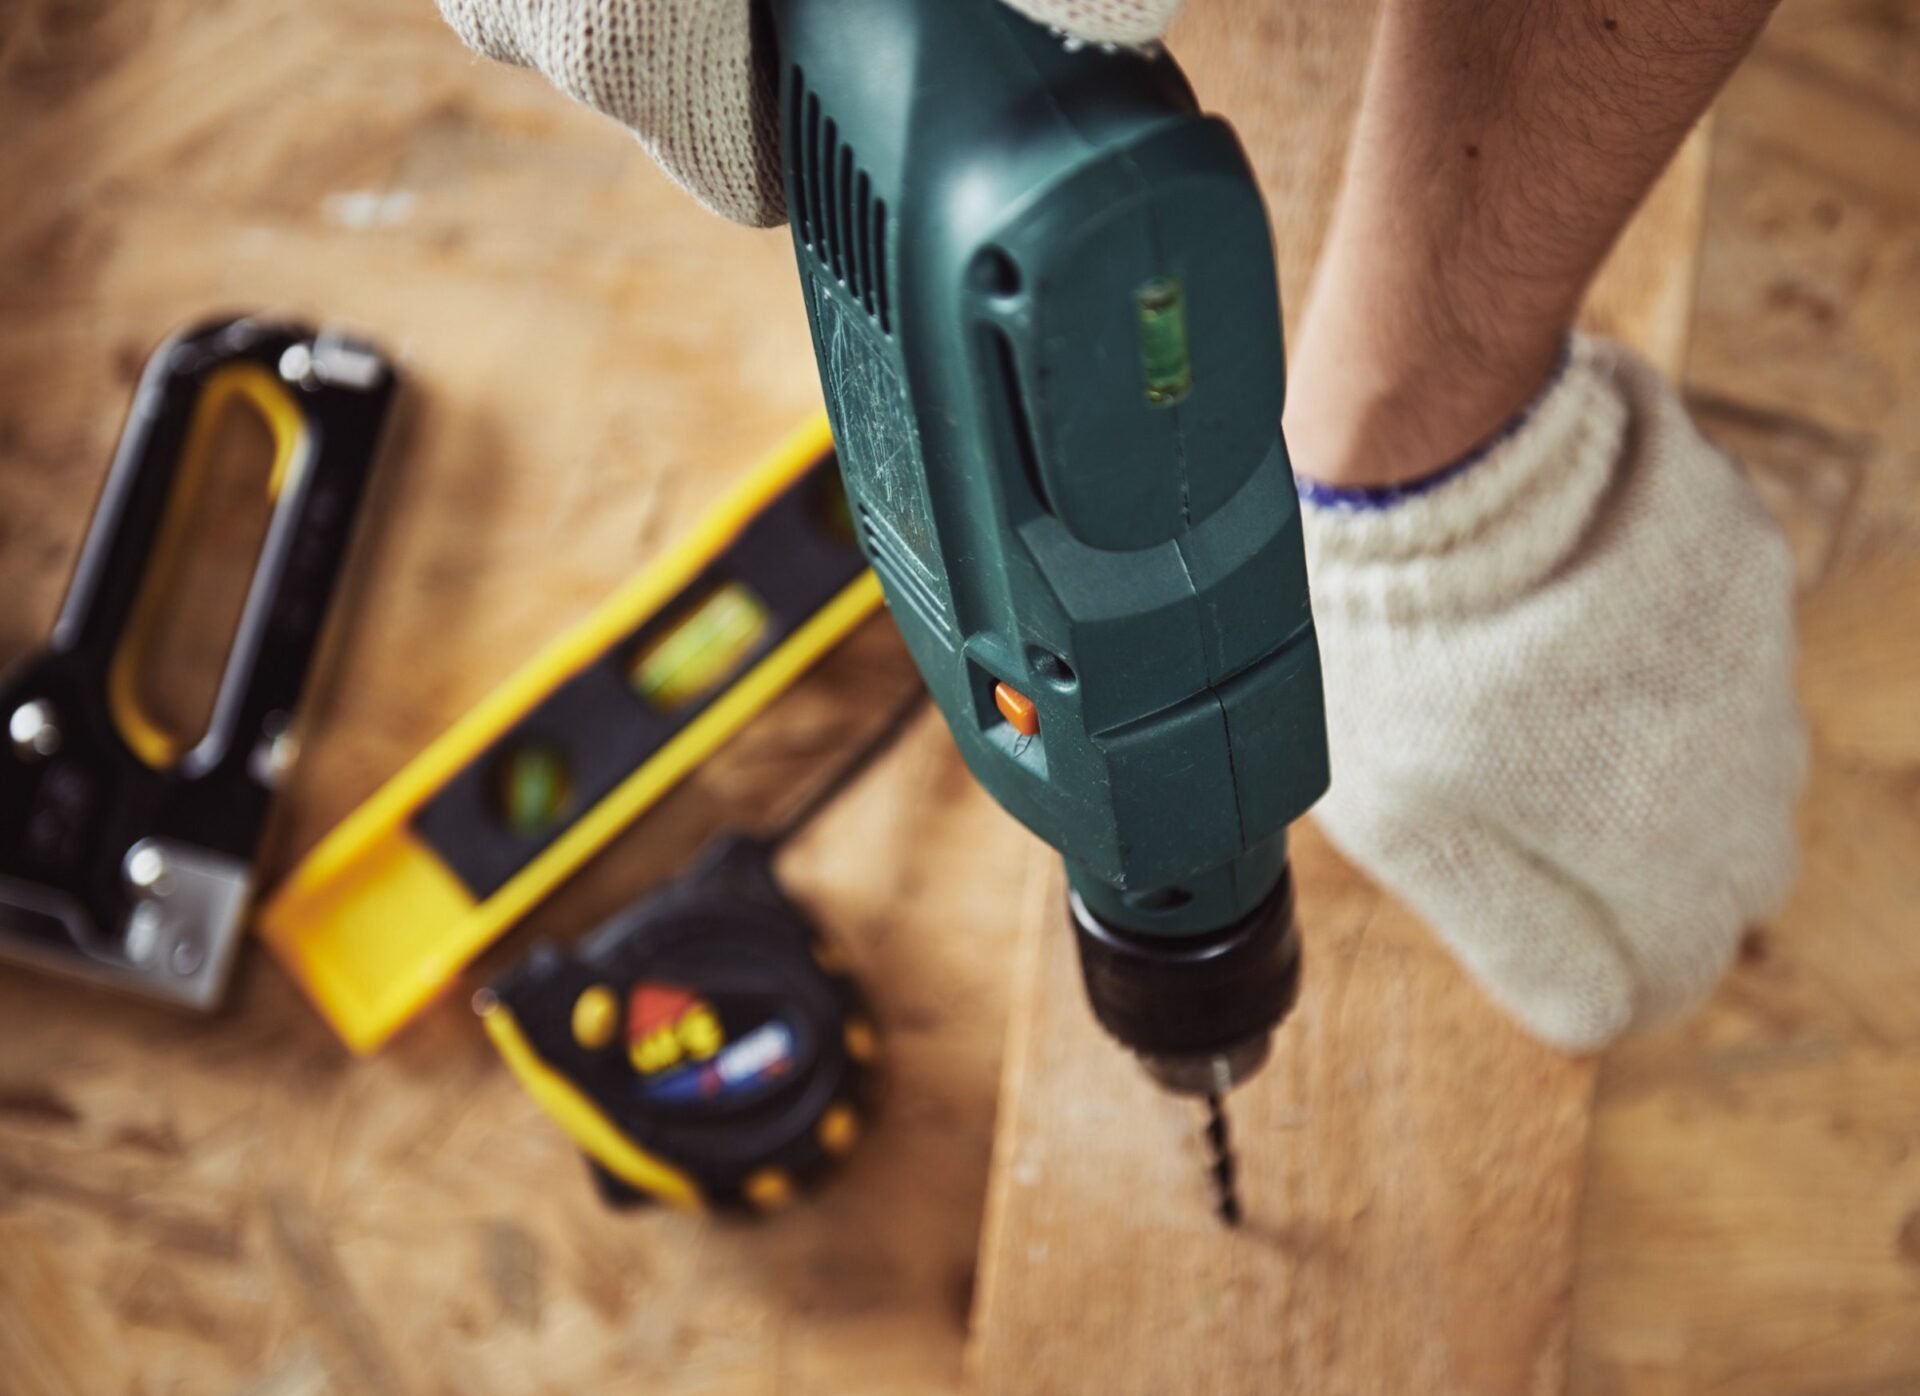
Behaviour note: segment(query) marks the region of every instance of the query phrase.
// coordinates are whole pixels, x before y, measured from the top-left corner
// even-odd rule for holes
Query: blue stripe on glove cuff
[[[1484,441],[1460,457],[1423,476],[1398,484],[1374,486],[1337,486],[1295,474],[1296,491],[1302,501],[1318,508],[1356,510],[1385,510],[1426,493],[1466,472],[1519,432],[1535,414],[1540,404],[1562,380],[1571,360],[1571,337],[1563,342],[1555,363],[1545,382],[1526,405]]]

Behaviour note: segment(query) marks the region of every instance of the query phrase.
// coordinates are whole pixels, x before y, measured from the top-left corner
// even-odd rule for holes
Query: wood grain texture
[[[1089,1019],[1071,939],[1053,916],[1036,926],[1029,975],[1016,991],[972,1355],[983,1392],[1551,1392],[1559,1390],[1592,1067],[1540,1049],[1493,1015],[1416,920],[1343,862],[1308,825],[1293,848],[1307,943],[1306,990],[1265,1071],[1232,1097],[1247,1222],[1225,1231],[1209,1210],[1198,1105],[1161,1094]]]
[[[1196,1107],[1160,1096],[1089,1020],[1069,938],[1059,925],[1040,925],[1014,1005],[970,1359],[983,1391],[1142,1393],[1558,1392],[1564,1383],[1578,1212],[1594,1068],[1532,1044],[1491,1009],[1408,912],[1350,869],[1305,826],[1292,851],[1307,949],[1303,1002],[1280,1034],[1271,1066],[1232,1098],[1249,1224],[1229,1234],[1209,1214]],[[1190,10],[1180,49],[1204,101],[1234,115],[1268,192],[1281,265],[1297,295],[1325,230],[1371,27],[1370,6],[1268,6],[1253,0],[1225,0]],[[1671,372],[1683,355],[1703,201],[1707,134],[1692,136],[1597,283],[1588,323],[1636,344]]]
[[[1800,692],[1813,739],[1813,775],[1800,812],[1801,879],[1785,910],[1750,936],[1728,982],[1703,1016],[1614,1053],[1602,1075],[1582,1233],[1570,1389],[1578,1396],[1794,1396],[1920,1392],[1920,776],[1920,254],[1920,4],[1789,0],[1721,103],[1687,386],[1698,420],[1741,458],[1793,544],[1800,582]]]
[[[354,321],[402,354],[415,388],[412,432],[388,466],[327,700],[272,844],[283,866],[487,688],[682,529],[815,400],[811,365],[784,244],[700,216],[614,131],[523,77],[468,60],[424,4],[14,0],[0,20],[0,663],[46,633],[142,357],[176,323],[212,310],[259,305]],[[456,1000],[370,1065],[349,1062],[271,964],[248,959],[229,1015],[204,1025],[0,969],[0,1391],[275,1396],[649,1388],[673,1396],[956,1389],[1015,945],[1069,954],[1057,929],[1045,855],[992,809],[929,726],[789,858],[793,879],[872,984],[890,1031],[891,1090],[879,1128],[841,1185],[761,1231],[599,1212],[570,1151],[498,1069]],[[1603,1074],[1581,1221],[1570,1389],[1582,1396],[1852,1396],[1920,1390],[1915,947],[1920,447],[1913,141],[1920,18],[1912,0],[1791,0],[1722,108],[1688,376],[1695,411],[1748,461],[1803,566],[1803,692],[1817,739],[1801,888],[1702,1020],[1614,1055]],[[1377,1276],[1391,1247],[1433,1266],[1460,1237],[1373,1216],[1426,1178],[1400,1151],[1349,1180],[1285,1159],[1331,1071],[1338,1020],[1381,1023],[1380,997],[1427,1023],[1424,1061],[1393,1022],[1342,1132],[1386,1118],[1382,1089],[1476,1069],[1493,1052],[1551,1108],[1584,1099],[1559,1065],[1505,1039],[1403,915],[1306,837],[1314,982],[1344,989],[1238,1122],[1247,1148],[1278,1162],[1255,1178],[1255,1226],[1201,1296],[1244,1314],[1275,1253],[1299,1269],[1272,1292]],[[502,949],[588,924],[845,749],[840,693],[905,683],[904,657],[875,627]],[[1212,0],[1241,7],[1329,98],[1242,122],[1275,192],[1285,286],[1298,304],[1330,196],[1361,40],[1342,6]],[[1144,1088],[1106,1046],[1091,1066],[1114,1092],[1073,1102],[1125,1126],[1125,1150],[1194,1198],[1196,1215],[1149,1212],[1162,1251],[1202,1220],[1195,1118]],[[1251,43],[1200,61],[1203,96],[1238,115],[1269,51]],[[1668,362],[1691,264],[1649,249],[1671,275],[1628,296],[1673,337],[1630,331]],[[1364,1364],[1385,1361],[1347,1313],[1293,1325],[1309,1352],[1353,1342]],[[1545,1108],[1519,1124],[1554,1160],[1576,1152],[1582,1127]],[[1493,1286],[1431,1297],[1434,1332],[1504,1303]],[[1048,1361],[1065,1363],[1072,1330],[1122,1332],[1111,1310],[1070,1313]],[[1555,1234],[1568,1170],[1534,1186],[1543,1235]],[[1462,1193],[1513,1219],[1500,1170]],[[1432,1135],[1438,1110],[1480,1108],[1470,1093],[1426,1100],[1413,1127]],[[1289,1204],[1356,1228],[1275,1231]],[[1679,178],[1660,197],[1673,217],[1694,197]],[[1144,1193],[1097,1217],[1095,1232],[1119,1226]]]
[[[472,60],[425,3],[27,3],[0,12],[0,596],[0,663],[41,641],[66,581],[140,363],[183,320],[251,306],[354,324],[398,354],[412,390],[410,427],[386,462],[355,569],[353,608],[268,855],[276,873],[501,678],[648,561],[818,402],[815,372],[786,240],[721,225],[668,186],[630,138],[524,75]],[[575,1153],[500,1068],[457,990],[375,1061],[352,1062],[271,962],[247,956],[229,1013],[206,1024],[0,968],[0,1392],[36,1393],[524,1393],[644,1389],[665,1395],[943,1391],[956,1385],[989,1148],[1013,924],[1038,895],[1039,851],[976,789],[931,721],[785,859],[793,883],[869,985],[888,1045],[885,1113],[837,1186],[764,1228],[602,1212]],[[913,679],[897,637],[879,621],[549,905],[490,961],[587,926],[666,874],[723,824],[758,824],[841,755]]]

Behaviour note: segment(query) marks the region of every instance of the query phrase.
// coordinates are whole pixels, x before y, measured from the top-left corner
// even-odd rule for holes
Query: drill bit
[[[1211,1159],[1210,1172],[1215,1198],[1215,1212],[1225,1225],[1233,1227],[1240,1223],[1242,1214],[1237,1184],[1237,1167],[1232,1148],[1223,1094],[1212,1090],[1205,1095],[1207,1114],[1205,1134]]]

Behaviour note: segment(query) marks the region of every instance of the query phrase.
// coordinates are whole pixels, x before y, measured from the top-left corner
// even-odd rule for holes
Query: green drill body
[[[1171,57],[1074,46],[991,0],[776,0],[773,4],[787,201],[814,344],[855,523],[903,635],[972,772],[999,802],[1062,855],[1073,892],[1096,921],[1148,943],[1204,940],[1271,905],[1286,875],[1285,830],[1327,787],[1324,711],[1295,490],[1280,428],[1284,367],[1272,244],[1260,192],[1230,127],[1202,114]],[[1001,683],[1032,699],[1038,732],[1024,736],[995,702]]]

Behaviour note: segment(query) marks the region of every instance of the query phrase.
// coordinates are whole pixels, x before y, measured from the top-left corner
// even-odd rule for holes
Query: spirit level
[[[799,429],[673,549],[479,704],[320,843],[267,903],[259,922],[267,940],[350,1048],[371,1052],[451,983],[465,965],[717,749],[880,604],[880,592],[853,539],[825,416]]]

